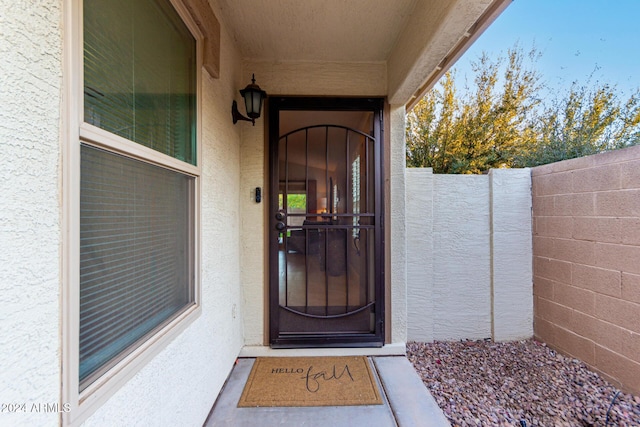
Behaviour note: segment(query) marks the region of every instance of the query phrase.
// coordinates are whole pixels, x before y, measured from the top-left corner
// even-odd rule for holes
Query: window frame
[[[200,254],[201,227],[200,218],[201,204],[202,76],[204,37],[182,1],[178,0],[167,0],[174,8],[194,38],[196,45],[196,113],[196,165],[192,165],[84,122],[84,86],[83,63],[84,58],[83,19],[83,0],[64,0],[63,77],[64,89],[62,111],[63,128],[62,135],[62,265],[61,308],[62,402],[70,410],[60,414],[62,425],[78,425],[86,419],[199,317],[201,313]],[[194,178],[191,206],[193,210],[193,255],[191,260],[194,302],[106,372],[80,392],[79,370],[80,254],[80,150],[81,144],[89,145],[190,176]]]

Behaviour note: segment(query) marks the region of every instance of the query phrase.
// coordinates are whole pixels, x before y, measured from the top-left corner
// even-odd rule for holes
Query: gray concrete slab
[[[238,408],[237,404],[255,359],[239,359],[204,425],[205,427],[234,426],[242,427],[281,426],[329,427],[431,427],[450,426],[446,419],[408,361],[405,357],[391,356],[387,357],[375,357],[372,366],[384,401],[384,405],[312,407],[286,407]]]
[[[413,426],[450,427],[449,423],[442,411],[406,357],[377,357],[373,359],[376,370],[382,383],[393,413],[399,426]]]

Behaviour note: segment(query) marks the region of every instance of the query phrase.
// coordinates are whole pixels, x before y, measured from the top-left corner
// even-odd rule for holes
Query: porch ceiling
[[[208,0],[236,42],[244,59],[252,61],[297,62],[387,63],[389,101],[394,104],[411,104],[435,83],[475,39],[512,0]]]
[[[417,0],[261,0],[218,0],[223,20],[229,24],[229,29],[238,44],[244,57],[252,60],[281,61],[362,62],[386,61],[400,32],[414,8]]]

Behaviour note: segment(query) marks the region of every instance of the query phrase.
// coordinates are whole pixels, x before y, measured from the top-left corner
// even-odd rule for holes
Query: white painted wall
[[[532,337],[531,205],[530,170],[493,170],[487,175],[433,175],[430,169],[407,169],[407,258],[408,304],[408,339],[421,341],[494,338],[499,341]]]
[[[408,322],[407,309],[408,294],[407,279],[407,239],[406,210],[408,201],[406,197],[406,172],[405,127],[406,111],[404,105],[400,106],[390,106],[390,145],[388,149],[390,161],[388,178],[390,182],[384,186],[389,186],[388,192],[385,196],[385,205],[389,212],[390,220],[387,224],[386,238],[390,239],[385,246],[385,256],[389,261],[390,270],[388,274],[391,288],[390,296],[391,318],[391,339],[393,343],[406,343]]]
[[[0,364],[0,403],[24,403],[26,412],[0,413],[0,425],[57,425],[58,413],[32,412],[32,403],[60,403],[60,334],[59,330],[60,262],[60,137],[62,70],[62,46],[61,1],[18,2],[2,0],[0,4],[0,126]]]
[[[407,248],[407,276],[408,290],[411,296],[407,301],[408,323],[408,337],[412,340],[426,342],[434,341],[434,318],[433,314],[434,306],[433,290],[434,264],[434,236],[433,232],[434,212],[433,200],[434,196],[434,180],[431,168],[406,168],[406,192],[408,201],[406,210]]]
[[[529,338],[533,336],[533,316],[532,225],[531,171],[527,168],[510,170],[498,169],[491,170],[489,176],[492,193],[491,226],[492,235],[493,311],[494,322],[493,331],[494,339],[499,341]]]
[[[491,320],[489,220],[489,184],[487,176],[477,175],[434,175],[434,219],[433,232],[434,246],[433,257],[434,271],[433,294],[434,302],[433,306],[434,338],[438,340],[463,338],[481,339],[491,335]]]

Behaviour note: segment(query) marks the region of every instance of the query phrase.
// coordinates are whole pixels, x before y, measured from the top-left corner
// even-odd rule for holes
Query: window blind
[[[193,232],[191,199],[193,194],[194,179],[186,175],[128,158],[86,145],[81,145],[80,236],[80,315],[79,348],[81,389],[95,376],[116,363],[131,350],[133,345],[164,324],[194,302],[191,267]]]
[[[169,2],[157,0],[91,0],[84,3],[84,121],[120,136],[191,164],[196,164],[196,66],[196,42]]]

